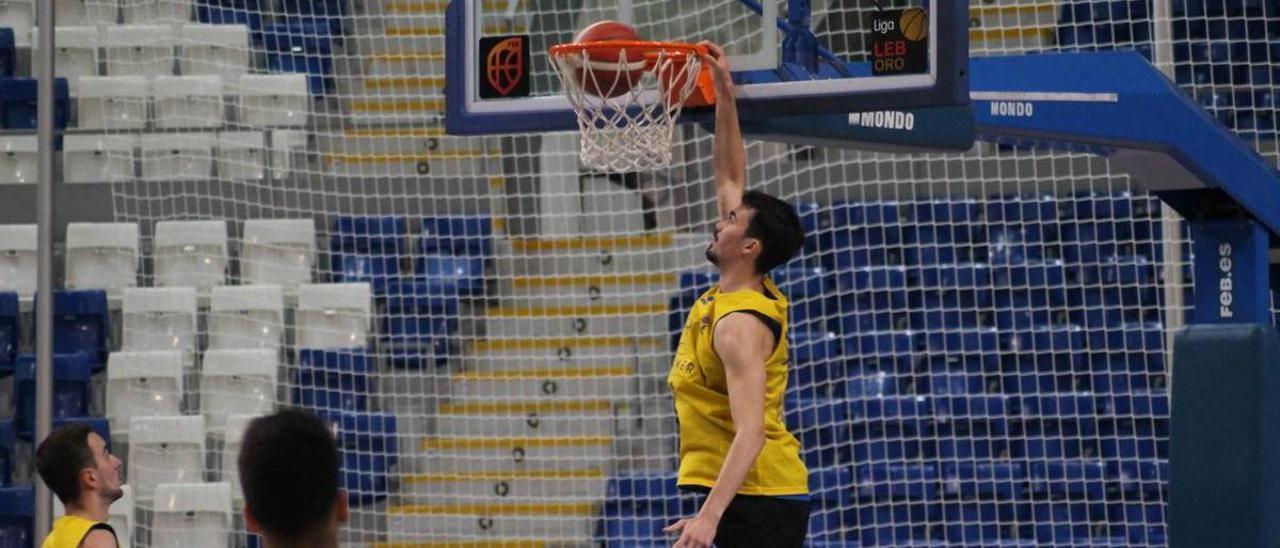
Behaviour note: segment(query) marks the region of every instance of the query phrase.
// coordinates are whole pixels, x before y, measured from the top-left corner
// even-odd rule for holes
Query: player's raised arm
[[[720,220],[727,220],[729,213],[740,205],[746,184],[746,159],[739,124],[735,93],[728,59],[722,48],[712,42],[704,41],[699,44],[708,48],[710,53],[705,60],[712,73],[716,96],[715,140],[713,153],[718,211]]]

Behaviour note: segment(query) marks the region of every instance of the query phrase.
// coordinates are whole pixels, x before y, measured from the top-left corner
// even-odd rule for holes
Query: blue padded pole
[[[811,0],[789,0],[786,35],[782,43],[782,62],[794,64],[804,68],[813,75],[818,72],[817,55],[817,41],[811,29]]]
[[[1170,548],[1215,546],[1252,547],[1275,546],[1280,534],[1280,475],[1273,471],[1280,458],[1280,335],[1271,324],[1269,288],[1269,231],[1252,219],[1191,221],[1196,261],[1193,324],[1174,335],[1171,395],[1170,462],[1168,525]]]
[[[820,57],[834,68],[843,76],[852,76],[849,72],[845,61],[841,59],[831,51],[817,45],[815,37],[813,42],[816,56]],[[754,0],[739,0],[739,2],[759,15],[763,15],[764,11],[763,6],[758,2]],[[778,29],[786,33],[790,33],[790,23],[786,20],[778,18],[775,23]],[[810,0],[788,0],[792,2],[803,2],[806,7],[806,13],[809,13]],[[794,9],[794,5],[789,5],[788,12],[790,13]],[[810,35],[812,38],[812,33],[810,29]]]

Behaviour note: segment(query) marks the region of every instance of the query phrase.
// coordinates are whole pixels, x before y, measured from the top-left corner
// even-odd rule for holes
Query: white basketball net
[[[697,85],[697,76],[703,64],[697,55],[657,48],[653,50],[651,63],[631,89],[614,97],[609,97],[618,86],[626,85],[627,77],[616,77],[607,87],[608,78],[599,78],[596,72],[630,66],[628,55],[642,62],[646,55],[643,50],[622,48],[617,64],[590,61],[587,48],[552,55],[566,94],[577,115],[581,136],[580,158],[583,166],[594,170],[614,172],[650,171],[670,165],[673,157],[672,143],[674,128],[686,101]],[[587,92],[588,88],[601,91],[601,97]]]

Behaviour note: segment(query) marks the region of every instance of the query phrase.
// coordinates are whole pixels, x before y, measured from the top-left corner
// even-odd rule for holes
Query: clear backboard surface
[[[451,0],[447,17],[447,132],[454,134],[484,134],[575,129],[576,122],[547,52],[552,45],[570,42],[580,30],[595,22],[612,19],[632,24],[644,40],[695,42],[708,39],[724,46],[731,57],[743,120],[792,115],[968,106],[968,1],[960,0]],[[688,109],[682,122],[706,119],[708,109]]]

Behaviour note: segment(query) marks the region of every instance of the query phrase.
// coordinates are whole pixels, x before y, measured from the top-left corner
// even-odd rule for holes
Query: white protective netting
[[[62,165],[67,181],[111,184],[115,221],[139,226],[140,288],[114,289],[124,317],[122,342],[111,354],[104,406],[118,446],[126,443],[136,545],[207,534],[209,546],[244,542],[237,486],[178,485],[234,482],[233,456],[247,416],[294,404],[322,410],[339,430],[353,517],[343,536],[353,545],[402,542],[660,545],[662,526],[696,511],[696,500],[675,491],[676,426],[666,379],[675,335],[693,298],[712,281],[702,256],[714,215],[710,134],[691,126],[677,129],[673,166],[656,174],[604,176],[580,170],[573,134],[464,138],[443,136],[443,0],[59,0],[59,72],[70,78],[74,109]],[[909,538],[951,545],[1163,545],[1168,419],[1165,330],[1181,322],[1186,240],[1181,224],[1104,161],[1084,154],[977,146],[969,153],[904,156],[749,142],[750,185],[799,204],[810,234],[804,257],[776,276],[793,302],[788,422],[804,444],[814,490],[810,540],[841,545],[904,545]],[[1140,49],[1265,155],[1275,158],[1276,2],[974,1],[971,10],[972,55],[1028,54],[1053,49]],[[486,34],[531,33],[536,95],[559,90],[544,52],[613,9],[600,0],[486,1]],[[643,36],[671,40],[714,39],[751,50],[751,13],[734,0],[633,0]],[[813,22],[820,41],[842,55],[865,56],[870,1],[815,0]],[[157,495],[178,505],[156,513]]]

